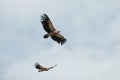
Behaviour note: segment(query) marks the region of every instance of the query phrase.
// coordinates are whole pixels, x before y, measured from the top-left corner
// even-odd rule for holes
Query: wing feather
[[[49,18],[46,14],[43,14],[41,17],[41,22],[45,31],[48,33],[54,31],[55,29],[52,23]]]
[[[38,63],[35,63],[35,68],[37,69],[39,69],[46,68]]]
[[[53,40],[62,45],[63,44],[68,40],[64,38],[65,37],[58,33],[56,34],[55,34],[52,36],[51,37]]]

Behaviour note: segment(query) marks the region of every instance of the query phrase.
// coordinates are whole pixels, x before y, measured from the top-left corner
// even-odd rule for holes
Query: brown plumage
[[[68,40],[66,39],[65,39],[63,35],[60,34],[60,31],[56,30],[53,25],[49,18],[46,14],[42,14],[44,15],[41,15],[41,21],[43,28],[43,29],[48,33],[43,36],[44,38],[48,38],[50,36],[53,40],[62,45],[63,44]]]
[[[49,67],[48,68],[43,66],[38,63],[35,63],[35,68],[38,69],[38,72],[47,71],[55,67],[56,65],[57,67],[57,64],[53,65],[55,66]]]

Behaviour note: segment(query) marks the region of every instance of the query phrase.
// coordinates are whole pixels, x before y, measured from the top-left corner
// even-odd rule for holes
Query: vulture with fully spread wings
[[[38,69],[38,72],[47,71],[55,67],[56,65],[57,67],[57,64],[53,65],[55,66],[49,67],[48,68],[43,66],[38,63],[35,63],[35,68]]]
[[[62,45],[63,44],[68,40],[64,38],[63,35],[60,34],[60,31],[56,30],[53,25],[49,18],[46,14],[42,14],[44,15],[41,15],[41,21],[43,28],[43,29],[48,33],[43,36],[44,38],[48,38],[50,36],[53,40]]]

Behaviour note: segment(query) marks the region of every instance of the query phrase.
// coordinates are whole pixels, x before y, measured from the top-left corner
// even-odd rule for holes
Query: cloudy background
[[[0,80],[120,80],[120,0],[0,0]],[[56,28],[61,31],[61,32],[67,39],[67,43],[61,46],[52,40],[50,38],[46,40],[42,37],[45,33],[40,22],[40,14],[47,13]],[[45,66],[53,66],[54,64],[58,64],[57,67],[47,72],[39,73],[37,71],[34,67],[34,62],[38,62]]]

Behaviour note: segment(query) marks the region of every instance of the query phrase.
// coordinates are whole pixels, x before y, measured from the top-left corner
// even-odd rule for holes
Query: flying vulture
[[[65,39],[63,35],[60,34],[60,31],[56,30],[53,25],[49,18],[46,14],[42,14],[44,15],[41,15],[41,21],[43,28],[43,29],[48,33],[44,35],[43,38],[48,38],[50,36],[53,40],[62,45],[63,44],[68,40],[66,39]]]
[[[35,68],[38,69],[38,72],[47,71],[55,67],[56,65],[57,67],[57,64],[53,65],[55,66],[49,67],[48,68],[43,66],[38,63],[35,63]]]

